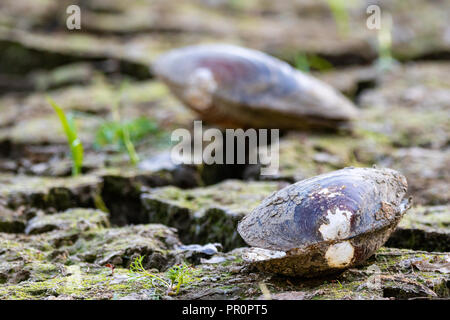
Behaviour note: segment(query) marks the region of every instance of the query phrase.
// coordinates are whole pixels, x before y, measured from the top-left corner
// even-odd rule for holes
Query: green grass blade
[[[123,137],[125,146],[131,162],[133,165],[137,165],[140,159],[130,138],[130,136],[128,128],[125,124],[122,128]]]
[[[347,11],[346,5],[346,1],[342,0],[327,0],[329,6],[334,18],[338,28],[339,33],[344,36],[348,35],[350,27],[349,24],[349,14]]]
[[[83,162],[83,152],[84,154],[83,146],[80,139],[78,137],[76,129],[75,124],[72,118],[66,116],[63,109],[57,105],[55,101],[49,97],[46,97],[48,101],[58,115],[59,119],[67,138],[68,143],[70,148],[72,161],[72,175],[75,176],[81,173],[82,166]]]
[[[72,174],[75,176],[81,173],[82,166],[83,162],[83,146],[80,140],[78,138],[73,141],[72,142],[70,146],[71,148],[72,159],[73,161]]]
[[[308,59],[306,55],[307,54],[305,54],[300,53],[296,55],[294,59],[295,68],[306,73],[309,73],[310,71],[310,67]]]

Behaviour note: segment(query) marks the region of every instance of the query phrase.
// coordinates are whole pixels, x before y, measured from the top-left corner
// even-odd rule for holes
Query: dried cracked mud
[[[365,23],[365,1],[357,1],[348,10],[350,18],[345,32],[339,29],[325,1],[250,1],[245,5],[235,1],[152,1],[151,5],[138,1],[47,1],[5,0],[0,5],[0,299],[380,299],[448,299],[450,295],[450,208],[449,204],[450,160],[450,78],[449,3],[442,1],[433,6],[424,0],[417,0],[405,10],[403,2],[379,1],[379,5],[394,15],[392,55],[400,62],[386,70],[377,69],[376,33],[358,26]],[[210,41],[219,41],[242,45],[265,51],[294,65],[298,53],[319,57],[330,63],[326,70],[312,69],[311,73],[341,91],[355,102],[361,113],[351,132],[282,132],[279,145],[280,170],[277,176],[260,176],[258,166],[176,165],[170,161],[170,133],[178,127],[191,129],[196,116],[171,95],[147,68],[157,55],[171,48]],[[236,231],[237,222],[269,195],[291,183],[323,173],[350,166],[369,167],[374,166],[394,168],[406,176],[413,205],[385,245],[363,264],[340,273],[309,279],[278,276],[259,272],[246,265],[241,258],[247,247]],[[99,131],[106,122],[114,121],[114,105],[118,105],[124,122],[146,117],[145,135],[134,143],[141,160],[138,166],[130,165],[127,153],[115,145],[99,146]],[[65,137],[57,117],[45,98],[48,94],[68,113],[72,114],[86,152],[81,175],[71,178],[71,162]],[[177,295],[163,285],[129,271],[133,261],[142,256],[142,265],[150,274],[166,279],[168,270],[183,263],[189,264],[192,281],[182,285]],[[82,32],[66,32],[64,12],[68,2],[85,7]],[[419,13],[422,18],[418,21],[412,17]]]

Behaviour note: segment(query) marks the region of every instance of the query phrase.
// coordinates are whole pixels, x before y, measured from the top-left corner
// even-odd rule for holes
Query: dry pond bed
[[[355,5],[348,8],[349,22],[347,35],[341,34],[326,1],[249,1],[245,6],[238,1],[185,1],[181,4],[163,0],[154,1],[149,5],[141,1],[84,1],[83,33],[67,32],[64,19],[58,17],[65,9],[66,1],[5,0],[0,6],[0,299],[416,299],[450,299],[450,149],[450,121],[449,2],[441,1],[432,6],[425,0],[410,3],[380,1],[379,5],[397,18],[393,28],[392,55],[400,62],[381,72],[376,66],[376,33],[364,28],[366,1],[354,1]],[[166,87],[147,68],[159,54],[175,47],[212,41],[243,45],[267,52],[295,66],[302,55],[327,61],[325,69],[312,68],[311,73],[340,91],[352,100],[361,113],[351,132],[280,132],[280,169],[277,176],[260,176],[258,165],[174,165],[170,159],[170,133],[177,128],[191,129],[196,115],[174,98]],[[309,279],[285,277],[262,273],[247,266],[241,258],[247,247],[236,231],[238,221],[272,193],[296,181],[349,166],[368,167],[374,166],[394,168],[406,176],[413,205],[385,245],[363,264],[340,273]],[[73,115],[85,153],[81,176],[71,177],[69,150],[57,116],[45,98],[49,94],[67,113]],[[134,128],[135,147],[142,161],[133,167],[123,146],[107,139],[114,128],[116,104],[123,121]]]

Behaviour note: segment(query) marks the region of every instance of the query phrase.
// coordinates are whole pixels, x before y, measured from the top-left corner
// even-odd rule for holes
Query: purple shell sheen
[[[355,118],[357,111],[353,104],[341,94],[328,85],[311,76],[294,69],[285,62],[258,51],[230,45],[198,45],[173,50],[163,55],[154,62],[153,70],[169,87],[174,94],[185,104],[199,113],[205,120],[239,126],[274,128],[302,128],[315,125],[332,126]]]
[[[300,274],[330,269],[337,269],[360,263],[366,259],[385,242],[409,206],[409,200],[404,199],[407,189],[406,178],[392,169],[356,168],[346,168],[298,182],[283,189],[265,199],[254,211],[243,218],[238,225],[238,232],[249,245],[261,249],[252,252],[247,258],[251,261],[277,260],[272,263],[261,264],[264,269],[286,274]],[[283,259],[290,265],[288,270],[280,269]]]

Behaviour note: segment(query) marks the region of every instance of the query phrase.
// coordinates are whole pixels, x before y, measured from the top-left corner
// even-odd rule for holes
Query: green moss
[[[229,180],[209,187],[184,190],[170,186],[151,190],[149,196],[153,199],[157,199],[162,201],[166,201],[172,205],[182,208],[186,208],[194,211],[201,211],[205,213],[207,209],[214,207],[223,208],[235,214],[240,214],[249,212],[255,207],[267,196],[278,189],[278,184],[271,182],[244,182],[236,180]],[[203,215],[199,212],[198,215]]]
[[[1,184],[0,185],[0,197],[7,199],[7,204],[14,209],[22,205],[40,208],[54,208],[60,211],[73,207],[93,206],[94,201],[94,197],[99,191],[100,182],[99,178],[95,176],[85,175],[72,178],[53,178],[25,176],[0,175]]]
[[[237,233],[236,229],[237,223],[244,215],[250,212],[265,198],[280,187],[276,182],[245,182],[234,180],[229,180],[209,187],[184,190],[171,186],[153,189],[141,199],[151,222],[156,223],[162,223],[177,228],[182,242],[187,243],[199,243],[218,242],[223,244],[225,251],[245,244]]]
[[[379,155],[390,152],[390,144],[387,138],[380,134],[358,128],[356,128],[351,136],[335,134],[314,134],[310,135],[296,134],[290,134],[280,139],[279,149],[280,157],[280,177],[296,181],[300,180],[323,173],[350,166],[361,167],[365,167],[370,166],[377,162]]]
[[[117,296],[125,296],[132,293],[146,288],[144,284],[139,282],[117,281],[117,275],[124,276],[128,275],[128,270],[119,268],[115,269],[115,273],[116,277],[111,276],[109,269],[105,268],[89,273],[77,266],[72,266],[67,268],[65,276],[61,274],[54,278],[41,281],[37,281],[33,282],[29,281],[23,282],[17,285],[7,285],[0,287],[0,299],[16,299],[20,300],[39,299],[52,295],[57,297],[62,295],[77,299],[112,299],[112,292]]]
[[[39,233],[46,232],[50,230],[66,230],[78,233],[90,229],[103,228],[109,226],[108,214],[98,210],[86,209],[70,209],[66,211],[58,214],[38,216],[29,221],[25,232],[34,234]]]

